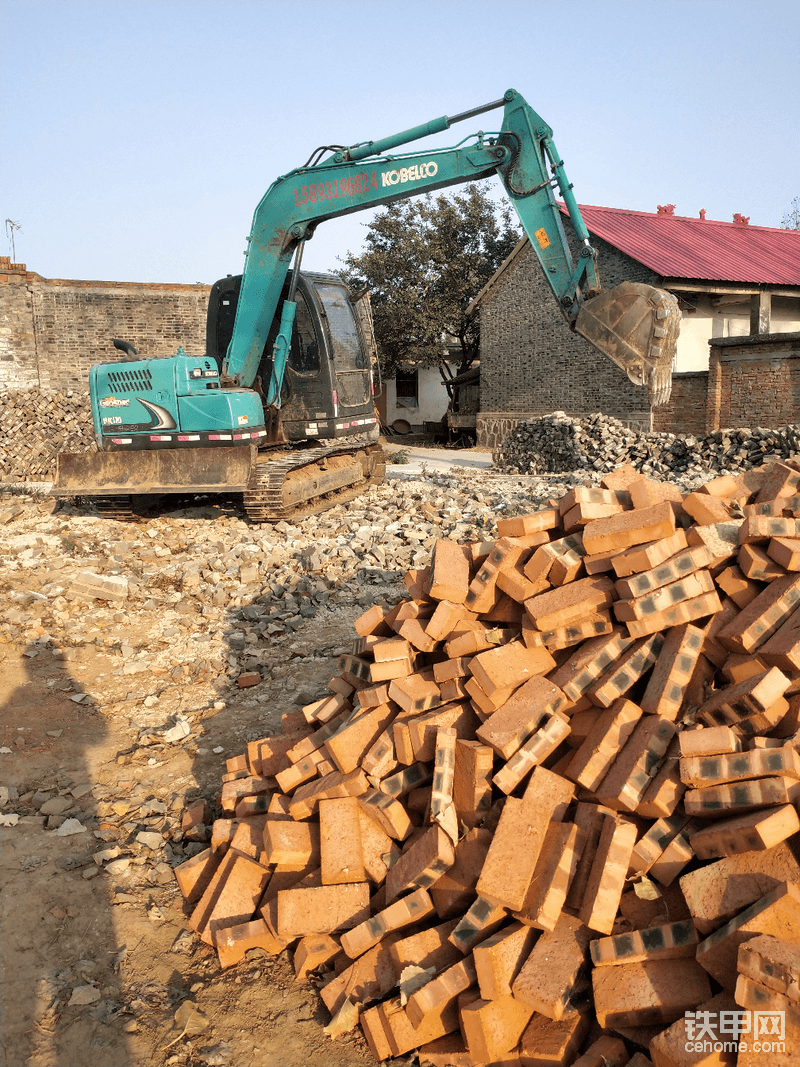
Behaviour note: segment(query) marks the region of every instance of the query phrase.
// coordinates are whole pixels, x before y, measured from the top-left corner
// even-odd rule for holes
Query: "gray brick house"
[[[698,393],[706,389],[710,338],[800,331],[800,232],[749,226],[741,215],[730,223],[674,215],[674,205],[666,205],[655,214],[581,205],[581,212],[598,253],[598,266],[602,287],[610,288],[624,280],[640,281],[666,288],[679,297],[683,318],[675,368],[676,379],[704,377],[692,386]],[[567,326],[542,275],[538,259],[524,237],[468,309],[481,314],[480,384],[481,392],[477,429],[478,444],[495,448],[518,422],[560,409],[575,417],[599,411],[646,430],[654,425],[645,390],[635,387],[623,372]],[[567,239],[575,254],[578,244],[566,214],[562,213]],[[657,409],[656,428],[669,429],[667,409]]]

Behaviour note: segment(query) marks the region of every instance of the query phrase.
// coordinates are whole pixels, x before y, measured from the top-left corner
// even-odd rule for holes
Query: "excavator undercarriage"
[[[293,521],[344,503],[364,493],[371,486],[384,482],[386,457],[379,443],[365,443],[354,451],[353,443],[346,440],[316,447],[257,452],[254,446],[247,448],[176,450],[124,453],[90,453],[57,456],[56,495],[91,501],[105,517],[128,520],[138,517],[142,509],[170,495],[241,494],[244,510],[253,522]],[[109,457],[118,457],[116,476],[110,474]],[[91,490],[98,483],[103,485],[102,493]],[[96,475],[102,469],[102,482]],[[192,475],[191,483],[187,479],[188,470]]]

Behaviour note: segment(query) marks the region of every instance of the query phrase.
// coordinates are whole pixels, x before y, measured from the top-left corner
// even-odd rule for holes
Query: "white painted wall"
[[[448,404],[448,395],[442,381],[438,367],[427,367],[418,369],[418,406],[410,407],[397,404],[395,379],[383,382],[386,395],[386,423],[389,427],[396,419],[403,419],[410,423],[414,431],[421,431],[425,421],[439,421],[446,412]],[[456,373],[457,367],[451,366],[452,372]]]
[[[688,298],[697,309],[684,310],[677,347],[675,371],[682,372],[707,370],[709,363],[709,349],[708,342],[711,337],[724,337],[747,336],[750,332],[750,298],[746,296],[714,296],[710,294],[688,294]],[[800,332],[800,298],[772,297],[771,333]]]

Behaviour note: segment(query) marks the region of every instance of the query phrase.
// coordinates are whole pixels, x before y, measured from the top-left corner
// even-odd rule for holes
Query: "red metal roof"
[[[658,214],[622,209],[580,205],[580,210],[589,231],[665,278],[677,278],[776,285],[800,285],[800,231],[738,224],[666,214]]]

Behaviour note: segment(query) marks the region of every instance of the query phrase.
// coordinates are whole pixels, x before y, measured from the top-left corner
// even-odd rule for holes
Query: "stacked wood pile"
[[[540,419],[521,422],[493,454],[495,467],[508,473],[532,474],[580,471],[608,473],[620,465],[629,464],[645,475],[667,479],[708,478],[709,473],[733,473],[764,464],[767,459],[782,460],[794,454],[800,447],[800,425],[789,425],[780,429],[740,428],[715,431],[703,437],[657,432],[644,433],[631,428],[615,418],[597,413],[578,419],[557,411]]]
[[[52,480],[55,475],[55,456],[61,452],[96,451],[90,403],[88,394],[66,394],[37,389],[27,389],[16,391],[0,391],[0,481],[7,482]]]
[[[315,979],[331,1016],[332,1037],[360,1025],[377,1061],[419,1050],[419,1062],[437,1065],[681,1065],[713,1062],[687,1053],[701,1019],[714,1040],[739,1042],[739,1067],[767,1063],[753,1048],[755,1011],[782,1017],[784,1047],[770,1050],[770,1065],[796,1063],[800,1054],[800,819],[800,462],[792,460],[713,480],[689,495],[623,466],[604,479],[602,488],[577,487],[539,513],[499,521],[497,542],[465,545],[437,540],[429,568],[407,574],[408,598],[389,610],[374,606],[358,619],[353,653],[342,656],[329,696],[284,717],[284,733],[249,743],[247,752],[228,761],[210,846],[175,869],[192,928],[228,968],[254,947],[275,954],[292,945],[298,980]]]

